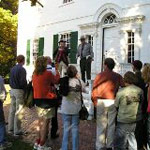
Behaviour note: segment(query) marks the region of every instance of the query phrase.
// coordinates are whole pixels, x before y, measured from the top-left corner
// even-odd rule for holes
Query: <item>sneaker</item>
[[[87,119],[88,121],[89,119],[89,121],[93,119],[93,116],[91,115],[89,115]]]
[[[38,150],[39,145],[37,144],[39,143],[35,143],[33,147],[33,150]]]
[[[41,146],[39,145],[37,150],[52,150],[52,148],[51,147],[43,146],[45,145]]]

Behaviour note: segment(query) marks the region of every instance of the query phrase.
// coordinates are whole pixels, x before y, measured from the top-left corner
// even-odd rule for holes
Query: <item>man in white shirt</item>
[[[55,116],[52,118],[51,123],[51,138],[54,139],[60,136],[57,134],[58,126],[57,113],[58,107],[55,107]],[[47,60],[47,71],[53,72],[51,73],[54,75],[56,75],[56,70],[52,63],[52,61],[50,57],[48,56],[46,56]]]

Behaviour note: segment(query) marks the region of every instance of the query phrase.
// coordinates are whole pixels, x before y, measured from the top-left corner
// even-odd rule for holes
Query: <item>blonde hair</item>
[[[35,63],[35,67],[34,74],[39,75],[44,74],[42,73],[46,70],[47,64],[47,58],[43,57],[45,56],[41,56],[39,57],[38,57]]]
[[[146,64],[143,69],[142,72],[142,76],[145,82],[146,83],[150,83],[150,64]]]

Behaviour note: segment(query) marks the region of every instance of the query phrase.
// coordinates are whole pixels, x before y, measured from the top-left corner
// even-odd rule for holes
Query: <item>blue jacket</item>
[[[26,89],[27,84],[26,75],[26,71],[22,66],[21,64],[18,64],[11,69],[10,78],[10,84],[11,88],[16,89],[24,89],[22,90]]]

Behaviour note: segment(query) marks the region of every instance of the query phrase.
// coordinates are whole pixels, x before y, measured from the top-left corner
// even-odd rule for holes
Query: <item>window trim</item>
[[[61,39],[66,41],[67,46],[69,45],[68,49],[71,49],[71,32],[67,32],[65,33],[61,33],[59,34],[59,38],[58,38],[60,42]],[[63,36],[68,34],[70,37],[69,42],[67,42],[66,39],[60,37],[63,35]],[[70,44],[67,44],[68,43]]]
[[[93,48],[94,42],[94,38],[93,34],[88,34],[86,35],[87,43],[90,43]],[[90,41],[92,42],[89,42],[89,38],[90,36],[92,40]]]
[[[127,31],[126,30],[127,38],[127,51],[126,56],[127,54],[127,60],[126,58],[127,62],[127,63],[131,64],[135,59],[135,32],[131,30]],[[129,61],[129,46],[131,46],[131,51],[130,49],[131,56],[130,57],[131,61]],[[129,44],[128,40],[131,39],[131,41]],[[131,33],[131,35],[129,38],[129,33]],[[132,48],[133,45],[134,48]],[[134,43],[133,41],[134,38]],[[133,56],[133,54],[134,54],[134,55]]]
[[[66,4],[72,2],[74,0],[63,0],[63,4]],[[65,1],[66,1],[66,2],[65,3]]]
[[[64,3],[62,2],[59,7],[60,9],[60,7],[64,7],[68,5],[70,5],[74,3],[75,3],[74,0],[71,1],[66,3]]]

